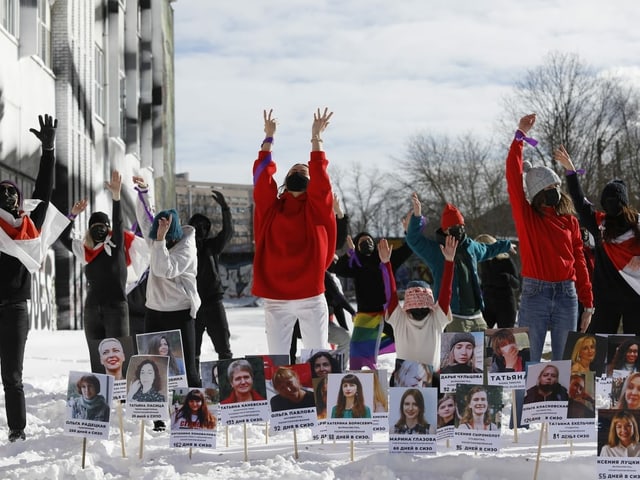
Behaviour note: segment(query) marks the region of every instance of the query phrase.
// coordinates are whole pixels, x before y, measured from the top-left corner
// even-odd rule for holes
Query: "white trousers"
[[[264,304],[266,332],[269,354],[276,355],[280,354],[289,355],[293,331],[296,320],[299,320],[304,349],[328,349],[328,309],[324,293],[316,296],[302,299],[290,300],[282,300],[264,299]]]

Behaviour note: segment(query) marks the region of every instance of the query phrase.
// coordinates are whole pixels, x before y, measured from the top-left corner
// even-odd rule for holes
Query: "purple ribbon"
[[[379,266],[382,274],[384,286],[385,294],[386,301],[383,306],[385,311],[387,310],[390,302],[391,296],[391,281],[389,277],[389,273],[385,263],[381,262]]]
[[[348,252],[349,260],[348,262],[349,268],[353,268],[355,263],[358,267],[362,267],[362,265],[357,256],[354,249],[349,249]]]
[[[538,141],[531,137],[527,137],[521,130],[517,130],[515,135],[515,139],[519,141],[523,140],[530,145],[534,147],[538,144]]]
[[[586,171],[584,168],[579,168],[581,169],[573,170],[567,170],[566,173],[567,176],[576,174],[583,175],[587,172]]]
[[[253,185],[255,186],[258,180],[258,179],[262,173],[266,168],[268,166],[272,159],[271,153],[268,153],[263,159],[257,167],[253,177]]]
[[[146,194],[149,190],[143,190],[136,186],[135,189],[137,190],[139,199],[140,199],[143,205],[148,219],[152,222],[153,222],[154,218],[154,216],[149,206],[146,201]]]

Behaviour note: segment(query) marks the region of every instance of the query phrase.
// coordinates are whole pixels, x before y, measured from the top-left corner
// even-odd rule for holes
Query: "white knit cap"
[[[532,167],[528,161],[523,162],[523,170],[525,173],[525,182],[528,195],[530,201],[534,198],[537,193],[552,185],[558,185],[562,183],[558,175],[549,167],[543,166]]]

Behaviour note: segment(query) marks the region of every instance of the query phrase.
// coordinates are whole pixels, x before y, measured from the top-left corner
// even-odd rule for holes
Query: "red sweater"
[[[514,140],[511,145],[506,163],[506,176],[513,218],[520,243],[519,247],[521,258],[521,276],[549,282],[575,281],[579,300],[585,307],[593,307],[592,289],[584,256],[581,235],[577,217],[570,215],[557,215],[552,207],[544,207],[543,217],[536,213],[526,198],[523,185],[523,140]]]
[[[328,162],[323,151],[311,152],[309,166],[310,180],[306,192],[296,197],[286,191],[279,199],[277,193],[278,187],[273,177],[276,171],[276,165],[271,158],[271,152],[261,151],[253,166],[254,180],[254,227],[255,249],[252,293],[259,297],[281,300],[303,299],[324,293],[324,273],[333,260],[336,242],[336,226],[331,185],[327,172]]]

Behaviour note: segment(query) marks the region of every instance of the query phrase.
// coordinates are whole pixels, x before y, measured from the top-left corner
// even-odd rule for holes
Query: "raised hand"
[[[388,242],[385,238],[381,238],[378,243],[378,252],[381,263],[387,263],[390,261],[392,252],[392,246],[388,244]]]
[[[172,221],[172,216],[170,215],[167,217],[162,217],[158,219],[158,226],[156,240],[161,241],[165,240],[166,235],[170,228]]]
[[[149,187],[143,177],[139,176],[133,176],[132,179],[135,185],[136,186],[143,190],[145,190]]]
[[[534,126],[536,119],[536,115],[537,114],[533,113],[524,116],[520,119],[518,127],[519,131],[520,130],[526,135],[530,129]]]
[[[122,181],[122,177],[119,171],[113,169],[110,182],[105,182],[106,188],[111,192],[113,200],[117,201],[120,200],[120,196]]]
[[[81,200],[77,202],[72,206],[71,211],[70,213],[74,216],[76,216],[85,210],[88,204],[88,203],[87,199],[81,199]]]
[[[401,220],[403,228],[403,231],[406,235],[406,233],[408,229],[409,223],[412,216],[412,211],[409,211]]]
[[[567,170],[571,171],[575,171],[574,165],[568,153],[563,145],[560,145],[554,152],[554,159]]]
[[[38,120],[39,118],[40,131],[32,128],[29,131],[33,133],[40,141],[44,150],[54,150],[54,145],[58,121],[51,116],[45,113],[44,120],[42,115],[39,115]]]
[[[273,137],[276,131],[277,122],[276,118],[272,116],[273,114],[273,108],[268,111],[263,109],[264,126],[264,130],[266,137]]]
[[[355,252],[355,245],[351,236],[349,235],[347,235],[346,240],[347,248],[350,250],[354,250]]]
[[[222,208],[226,208],[227,207],[227,203],[225,198],[223,194],[219,191],[215,190],[212,189],[212,197]]]
[[[456,250],[459,242],[451,235],[446,235],[445,241],[445,245],[440,245],[441,250],[446,261],[454,261]]]
[[[411,199],[413,208],[413,216],[417,216],[417,217],[421,216],[421,203],[416,192],[413,192],[412,195]]]
[[[314,113],[314,120],[312,126],[312,139],[319,139],[321,134],[326,128],[329,124],[329,121],[333,114],[333,112],[329,112],[327,107],[325,107],[324,112],[321,113],[320,108],[318,108],[316,113]]]

